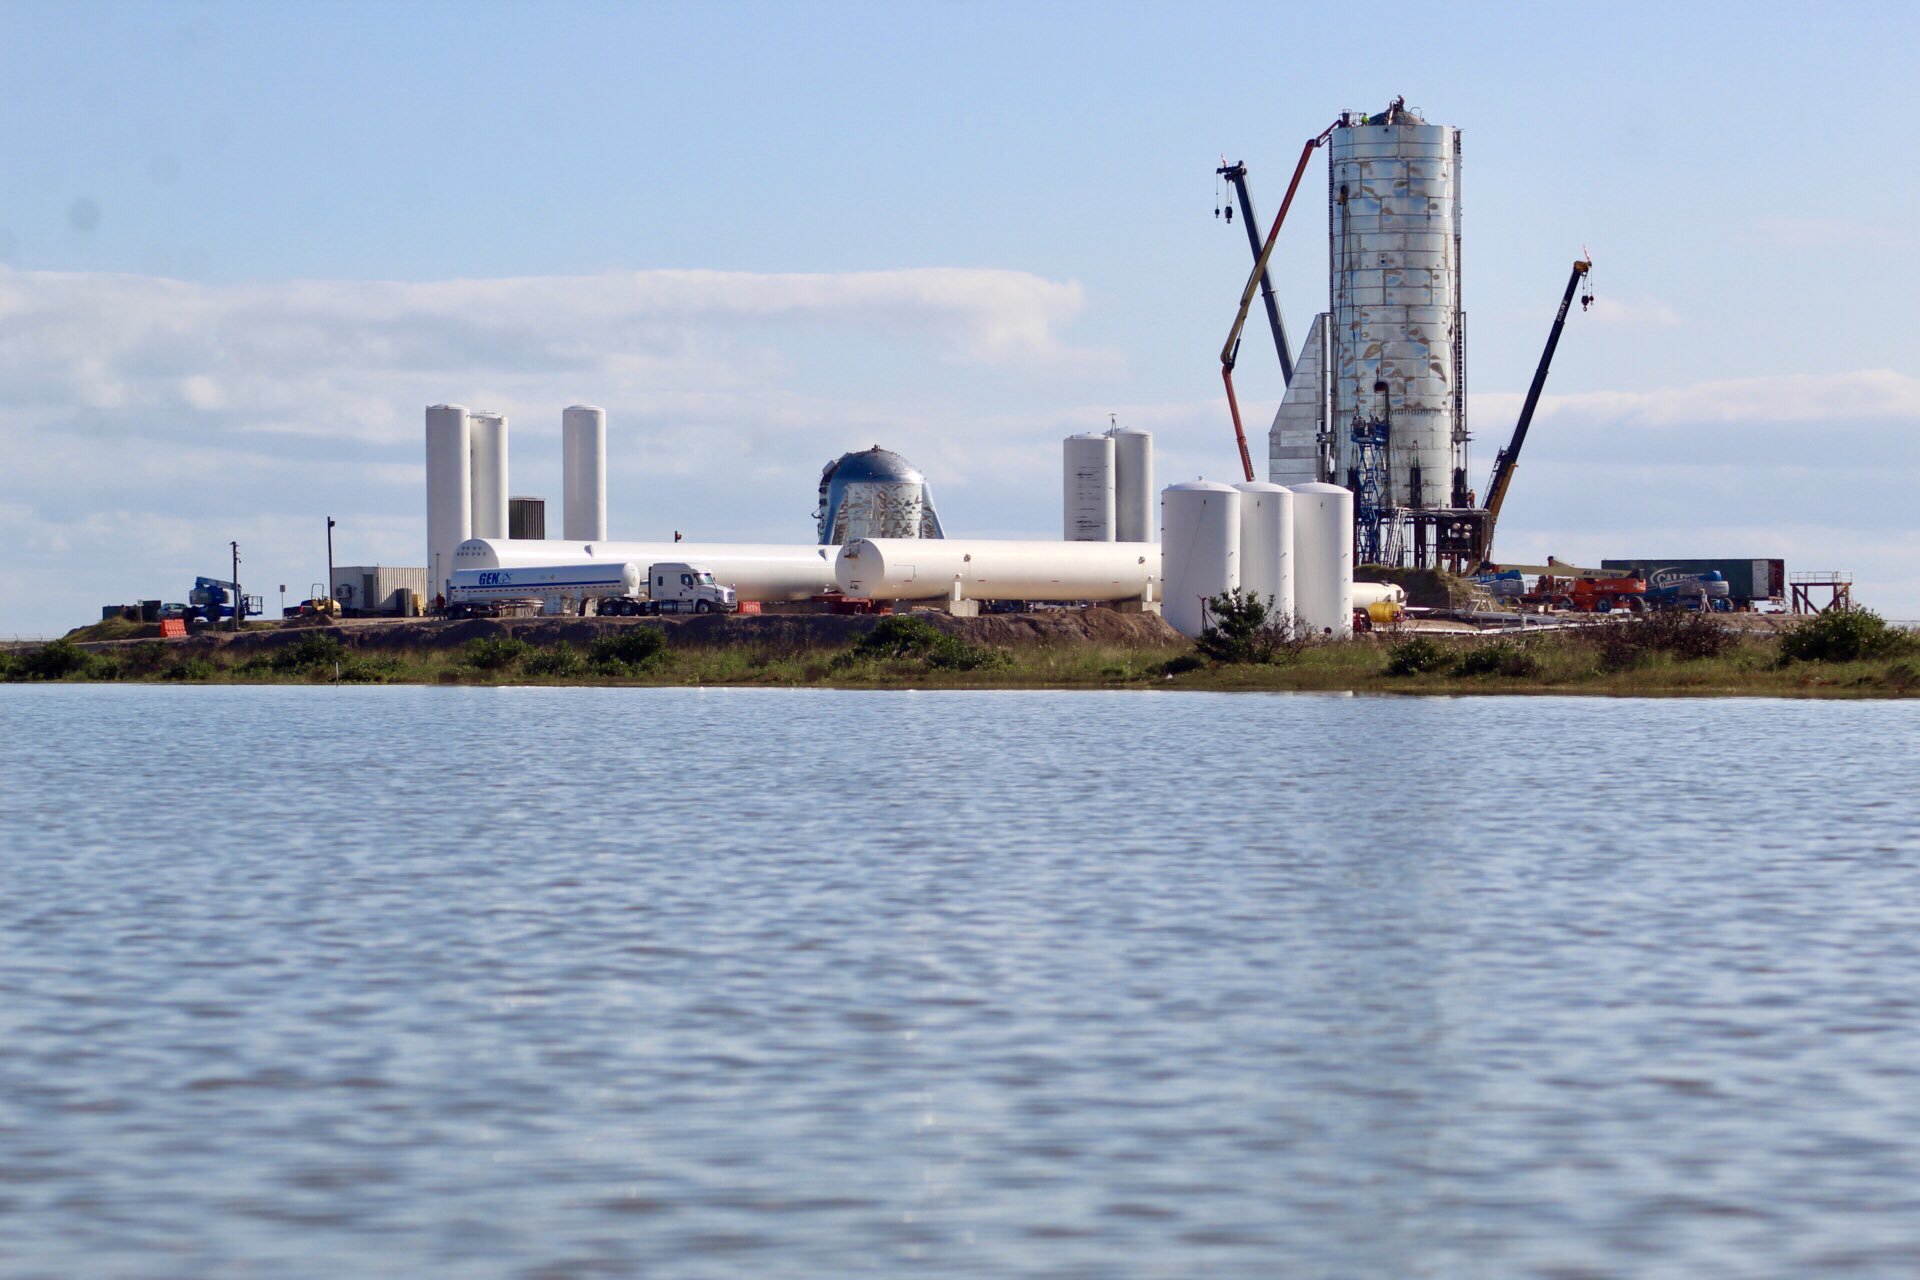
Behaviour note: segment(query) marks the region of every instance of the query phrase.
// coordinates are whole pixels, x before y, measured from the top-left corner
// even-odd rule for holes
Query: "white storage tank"
[[[605,411],[599,407],[576,405],[563,410],[563,535],[566,540],[601,541],[606,539],[606,442]]]
[[[1351,635],[1353,600],[1353,499],[1351,491],[1335,485],[1318,482],[1294,486],[1295,613],[1298,624],[1311,634],[1344,637]]]
[[[1115,439],[1107,435],[1088,433],[1071,436],[1064,441],[1064,538],[1069,541],[1116,541]]]
[[[1295,613],[1294,554],[1294,496],[1285,486],[1266,482],[1244,482],[1234,486],[1241,492],[1241,587],[1260,596],[1274,618],[1292,619]]]
[[[425,413],[427,560],[429,599],[444,594],[454,567],[454,552],[471,534],[472,525],[469,414],[465,406],[441,404],[428,407]]]
[[[1339,477],[1355,465],[1354,447],[1345,428],[1357,413],[1372,418],[1381,412],[1375,382],[1387,385],[1392,424],[1388,458],[1392,504],[1424,508],[1449,505],[1454,467],[1464,465],[1465,416],[1460,279],[1460,136],[1454,127],[1430,124],[1397,100],[1380,114],[1346,113],[1331,132],[1328,166],[1333,305],[1327,330],[1332,348],[1330,421],[1338,427]]]
[[[1023,540],[889,539],[856,539],[841,549],[835,572],[841,589],[852,597],[887,600],[950,600],[1149,601],[1157,598],[1159,547],[1149,543],[1027,541]]]
[[[471,463],[471,537],[503,538],[508,536],[508,420],[502,413],[469,412]]]
[[[1110,434],[1114,444],[1115,510],[1115,539],[1122,542],[1150,542],[1158,539],[1151,433],[1117,426]]]
[[[1184,636],[1197,637],[1203,629],[1205,601],[1240,586],[1241,493],[1230,485],[1198,480],[1171,485],[1163,491],[1161,505],[1163,618]]]

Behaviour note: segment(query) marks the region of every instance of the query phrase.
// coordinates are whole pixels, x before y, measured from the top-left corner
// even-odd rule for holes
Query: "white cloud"
[[[615,428],[612,465],[634,481],[614,503],[649,519],[804,539],[818,466],[835,453],[881,440],[936,471],[944,494],[1013,470],[1018,421],[992,422],[1048,384],[1071,393],[1124,375],[1114,353],[1072,342],[1067,332],[1085,303],[1080,285],[1014,271],[950,268],[815,274],[654,271],[581,277],[413,282],[302,281],[218,286],[127,275],[0,271],[0,455],[6,459],[0,536],[19,558],[0,575],[0,633],[63,630],[109,600],[180,595],[193,573],[213,571],[229,537],[253,544],[262,575],[312,577],[274,564],[309,558],[320,513],[349,516],[359,556],[418,563],[420,411],[426,403],[452,399],[505,412],[513,419],[515,487],[550,493],[559,408],[580,399],[606,405]],[[1019,439],[1028,465],[1052,458],[1051,440]],[[1026,475],[984,499],[1028,490]]]
[[[1542,423],[1556,419],[1661,427],[1769,423],[1826,424],[1844,420],[1920,420],[1920,378],[1891,370],[1881,369],[1829,374],[1798,374],[1708,382],[1638,391],[1602,391],[1543,395],[1536,418]],[[1471,396],[1475,421],[1512,421],[1525,399],[1520,393],[1492,393]]]
[[[1045,534],[1058,527],[1058,438],[1118,421],[1155,431],[1161,481],[1235,471],[1228,415],[1212,379],[1196,378],[1191,401],[1135,384],[1116,354],[1072,342],[1072,325],[1086,303],[1078,286],[1016,272],[956,269],[787,276],[681,271],[553,279],[208,286],[154,278],[0,271],[0,624],[0,635],[55,633],[95,615],[98,603],[182,595],[194,574],[220,570],[229,538],[241,540],[249,588],[305,590],[324,564],[324,514],[340,517],[339,562],[421,563],[421,407],[443,399],[504,411],[513,421],[513,490],[558,496],[558,409],[584,399],[609,409],[613,523],[629,535],[806,540],[819,466],[840,451],[878,443],[903,451],[929,474],[950,529],[988,534]],[[1855,568],[1866,600],[1908,617],[1920,613],[1917,549],[1894,517],[1920,456],[1920,379],[1891,369],[1548,395],[1501,530],[1507,546],[1562,554],[1785,554],[1795,566]],[[1490,424],[1511,423],[1519,394],[1475,395],[1477,481],[1491,458]],[[1244,406],[1257,460],[1273,406]]]

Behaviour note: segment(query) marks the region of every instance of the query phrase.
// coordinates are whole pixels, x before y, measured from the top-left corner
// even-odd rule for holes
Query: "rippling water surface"
[[[0,689],[0,1266],[7,1277],[1723,1276],[1910,1275],[1920,1272],[1920,705],[1061,693],[13,687]]]

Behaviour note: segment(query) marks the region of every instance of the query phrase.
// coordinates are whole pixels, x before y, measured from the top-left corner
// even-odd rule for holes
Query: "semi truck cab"
[[[648,595],[650,601],[661,613],[681,613],[732,612],[738,608],[735,589],[717,583],[710,569],[683,562],[661,562],[649,568]]]

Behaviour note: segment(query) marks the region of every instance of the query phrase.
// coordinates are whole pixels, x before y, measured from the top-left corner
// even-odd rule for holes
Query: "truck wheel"
[[[702,600],[695,603],[694,610],[695,614],[704,614],[711,611],[711,606],[708,601]]]

